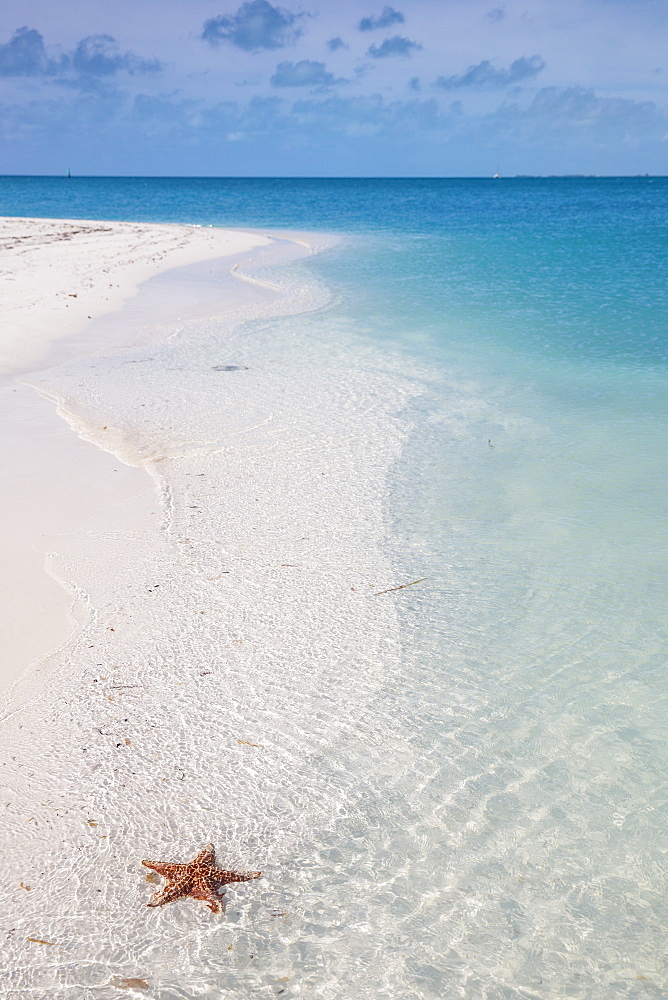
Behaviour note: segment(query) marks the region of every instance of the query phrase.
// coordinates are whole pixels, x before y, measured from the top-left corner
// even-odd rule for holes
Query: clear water
[[[118,450],[167,448],[153,471],[167,512],[160,546],[122,526],[114,537],[89,534],[54,547],[59,573],[86,593],[97,616],[54,668],[60,688],[41,705],[41,724],[7,729],[39,785],[41,833],[19,821],[34,804],[19,771],[12,787],[11,878],[42,879],[41,897],[8,891],[11,996],[111,998],[114,976],[146,976],[149,997],[459,998],[666,997],[668,990],[665,937],[666,624],[667,236],[668,180],[659,178],[486,181],[347,181],[4,178],[0,182],[0,213],[168,221],[339,231],[336,249],[276,272],[299,309],[301,289],[329,287],[332,299],[313,311],[245,324],[192,324],[150,355],[128,352],[43,373],[49,388],[93,439],[99,416],[114,415]],[[240,866],[264,868],[265,880],[233,892],[220,923],[191,903],[148,912],[136,859],[161,851],[180,861],[210,838]],[[130,684],[121,711],[93,700],[101,664]],[[223,394],[210,368],[214,360],[246,364],[253,383],[229,382]],[[90,539],[107,560],[111,590],[98,594],[94,561],[85,562]],[[120,607],[127,616],[121,655],[105,630]],[[212,595],[202,581],[231,573],[235,584]],[[425,582],[391,595],[366,596],[422,576]],[[284,563],[299,565],[300,584],[286,583]],[[24,943],[26,935],[58,941],[58,949]],[[154,402],[149,418],[136,412],[142,392]],[[213,629],[194,623],[201,610],[217,616]],[[237,737],[262,745],[263,760]]]

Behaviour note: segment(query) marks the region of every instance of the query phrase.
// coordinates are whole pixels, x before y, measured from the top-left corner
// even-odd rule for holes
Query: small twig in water
[[[380,596],[380,595],[407,588],[424,581],[429,578],[420,578],[412,582],[378,592],[375,593],[371,596]]]

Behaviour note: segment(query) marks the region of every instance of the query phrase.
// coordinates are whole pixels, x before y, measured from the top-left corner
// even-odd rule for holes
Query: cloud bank
[[[300,36],[301,31],[297,23],[301,16],[279,7],[275,7],[266,0],[247,0],[239,8],[235,15],[229,16],[222,15],[207,20],[204,25],[201,38],[214,46],[227,42],[249,52],[280,48],[292,43]]]
[[[112,76],[124,69],[131,74],[147,73],[154,72],[160,69],[162,65],[157,59],[149,60],[141,58],[129,52],[122,53],[116,41],[112,36],[106,34],[90,35],[81,40],[72,55],[71,62],[74,69],[77,73],[97,77]]]
[[[408,57],[415,51],[422,49],[422,46],[418,43],[401,36],[395,36],[384,40],[380,46],[372,45],[367,51],[367,55],[373,58],[377,59],[397,56]]]
[[[389,6],[385,5],[380,15],[376,17],[370,16],[362,18],[358,25],[358,29],[363,32],[386,28],[397,23],[404,23],[405,19],[403,14]]]
[[[133,75],[156,72],[162,68],[162,63],[156,59],[145,59],[130,52],[121,52],[116,39],[108,34],[90,35],[80,41],[72,53],[61,56],[59,60],[50,59],[47,55],[42,34],[37,30],[24,27],[18,29],[8,43],[0,45],[0,76],[57,77],[59,82],[74,84],[86,78],[112,77],[123,70]]]
[[[345,43],[342,38],[337,36],[331,39],[326,43],[328,48],[330,52],[334,52],[340,49],[349,47]]]
[[[448,90],[470,87],[475,88],[502,88],[533,76],[540,72],[546,65],[545,61],[537,54],[529,58],[522,57],[514,61],[508,69],[496,69],[489,60],[485,60],[476,65],[470,67],[464,74],[447,77],[441,76],[437,78],[436,84],[441,88]]]
[[[0,76],[31,76],[50,75],[56,73],[59,65],[49,59],[46,54],[43,37],[39,31],[24,26],[18,29],[8,43],[0,45]]]
[[[271,86],[280,87],[326,87],[345,81],[335,78],[331,72],[327,71],[325,64],[321,62],[308,60],[302,60],[296,63],[284,61],[276,67],[276,71],[270,79]]]

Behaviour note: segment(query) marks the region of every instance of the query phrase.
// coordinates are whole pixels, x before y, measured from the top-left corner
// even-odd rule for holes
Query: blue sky
[[[621,174],[668,173],[668,64],[666,38],[666,0],[346,0],[118,0],[68,0],[4,0],[0,12],[0,173],[57,173],[151,175],[471,176],[572,173]]]

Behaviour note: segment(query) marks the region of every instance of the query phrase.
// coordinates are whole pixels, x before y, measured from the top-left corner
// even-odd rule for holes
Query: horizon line
[[[668,175],[643,173],[623,174],[602,174],[569,173],[557,174],[458,175],[271,175],[200,175],[176,174],[172,175],[148,174],[75,174],[59,173],[37,174],[10,173],[0,175],[0,179],[53,179],[74,180],[78,179],[187,180],[352,180],[360,181],[371,180],[462,180],[575,179],[619,180],[624,179],[667,179]]]

